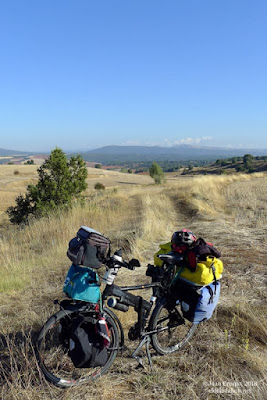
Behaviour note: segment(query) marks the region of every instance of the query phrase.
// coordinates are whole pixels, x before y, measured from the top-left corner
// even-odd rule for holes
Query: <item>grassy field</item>
[[[267,176],[263,174],[191,177],[173,177],[165,185],[156,186],[148,176],[144,176],[89,169],[88,184],[85,207],[78,206],[61,216],[35,221],[23,230],[10,225],[4,212],[20,192],[24,193],[27,184],[36,180],[36,166],[0,166],[0,219],[1,223],[0,240],[0,310],[1,314],[0,363],[1,397],[6,400],[17,399],[49,399],[72,400],[89,399],[114,400],[126,398],[130,400],[159,399],[260,399],[266,398],[266,286],[266,220]],[[220,302],[212,319],[199,327],[191,342],[179,352],[170,356],[156,357],[154,361],[154,371],[136,369],[136,362],[129,358],[128,352],[117,357],[114,367],[96,383],[66,390],[60,390],[46,383],[38,370],[33,352],[33,342],[42,324],[55,309],[53,298],[63,298],[62,285],[70,263],[66,256],[67,243],[75,234],[80,225],[89,225],[112,238],[112,249],[122,248],[126,259],[137,257],[143,266],[137,271],[122,271],[117,282],[127,284],[148,282],[145,272],[147,263],[153,262],[153,254],[158,248],[158,244],[169,240],[173,231],[185,227],[192,229],[197,236],[201,236],[212,242],[221,251],[225,269],[223,278]],[[134,311],[119,315],[126,330],[135,319]],[[94,184],[98,181],[105,184],[107,190],[100,192],[93,190]],[[136,343],[130,342],[129,347],[133,349]]]

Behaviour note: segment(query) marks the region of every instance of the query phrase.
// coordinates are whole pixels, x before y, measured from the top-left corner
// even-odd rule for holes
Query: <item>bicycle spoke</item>
[[[154,331],[155,329],[156,333],[152,334],[152,344],[156,351],[160,354],[168,354],[173,352],[181,348],[191,337],[196,329],[196,325],[194,325],[182,317],[181,309],[179,304],[174,307],[170,310],[166,299],[163,298],[158,304],[155,309],[152,315],[150,323],[150,330]]]

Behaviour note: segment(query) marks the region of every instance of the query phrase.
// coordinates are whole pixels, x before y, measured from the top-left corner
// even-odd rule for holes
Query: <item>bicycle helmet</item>
[[[173,233],[171,240],[172,244],[179,246],[182,245],[186,245],[190,246],[191,245],[197,240],[195,234],[194,236],[193,232],[186,229],[183,229],[179,231]]]

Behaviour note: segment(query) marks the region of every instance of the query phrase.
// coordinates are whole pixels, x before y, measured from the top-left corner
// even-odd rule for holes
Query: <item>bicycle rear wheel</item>
[[[190,322],[183,318],[180,304],[176,304],[175,306],[170,306],[166,298],[161,298],[158,302],[151,316],[149,324],[149,330],[152,331],[156,330],[157,332],[151,335],[152,344],[157,353],[164,355],[172,353],[182,348],[191,338],[197,328],[197,325]]]
[[[79,385],[86,382],[97,379],[107,371],[115,360],[117,354],[119,343],[119,335],[116,323],[111,316],[106,313],[105,314],[106,321],[110,332],[110,345],[108,351],[108,358],[106,363],[104,366],[92,368],[75,368],[68,354],[68,340],[62,338],[62,326],[71,323],[71,319],[75,316],[77,316],[77,312],[65,309],[57,312],[49,318],[42,328],[39,334],[36,345],[36,353],[38,362],[41,370],[47,380],[57,386],[66,388],[67,387]]]

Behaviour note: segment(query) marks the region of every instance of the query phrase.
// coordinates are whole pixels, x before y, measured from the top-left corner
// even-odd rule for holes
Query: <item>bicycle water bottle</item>
[[[107,285],[112,285],[115,278],[118,272],[119,267],[116,267],[116,260],[122,262],[122,254],[121,250],[114,252],[113,260],[115,261],[114,266],[114,267],[108,269],[105,273],[103,279],[103,283]]]

